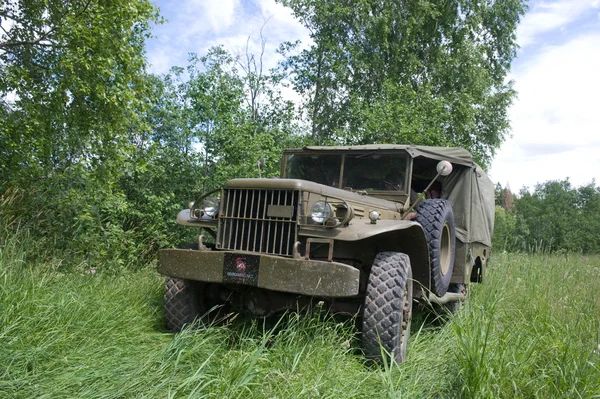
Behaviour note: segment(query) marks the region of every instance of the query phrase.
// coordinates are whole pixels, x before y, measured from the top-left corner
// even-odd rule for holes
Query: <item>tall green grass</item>
[[[11,398],[333,398],[515,398],[594,398],[600,391],[599,321],[600,317],[600,259],[577,256],[568,258],[502,255],[496,258],[487,283],[473,288],[469,300],[454,318],[442,326],[431,323],[431,317],[415,317],[408,361],[399,366],[379,366],[366,363],[358,350],[359,340],[351,322],[316,313],[299,315],[292,313],[273,319],[263,320],[240,316],[228,326],[197,327],[173,336],[165,330],[162,313],[162,278],[152,268],[111,274],[101,271],[95,274],[83,266],[76,272],[61,273],[60,262],[35,264],[28,261],[26,238],[6,240],[0,248],[0,398]]]
[[[595,398],[600,396],[600,258],[581,256],[519,256],[503,254],[496,259],[487,284],[475,286],[466,308],[453,321],[452,325],[457,341],[456,356],[463,385],[460,395],[471,398]]]

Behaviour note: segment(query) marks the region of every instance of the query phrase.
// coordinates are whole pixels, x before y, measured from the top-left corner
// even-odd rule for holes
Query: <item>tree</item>
[[[496,206],[500,206],[502,205],[503,197],[503,190],[504,190],[499,182],[495,184],[495,204]]]
[[[144,41],[149,35],[149,23],[158,19],[155,8],[146,0],[135,0],[127,3],[92,0],[54,1],[13,0],[0,3],[0,19],[2,30],[0,37],[0,97],[3,101],[4,122],[1,127],[0,158],[1,186],[5,187],[7,181],[63,171],[76,164],[108,173],[112,167],[107,160],[117,158],[122,140],[127,139],[128,130],[139,120],[138,115],[146,100],[140,94],[143,90],[146,61],[144,57]]]
[[[55,1],[9,0],[0,3],[0,91],[2,123],[0,127],[0,192],[10,190],[19,192],[18,214],[23,228],[29,227],[37,242],[51,244],[39,246],[82,256],[91,261],[113,259],[113,263],[135,261],[141,252],[132,232],[123,228],[123,218],[128,206],[127,198],[118,184],[120,177],[128,170],[132,152],[131,137],[147,128],[142,117],[148,103],[144,42],[150,33],[150,23],[158,21],[157,11],[148,0],[121,2],[94,0]]]
[[[578,196],[576,207],[579,209],[581,215],[583,216],[579,222],[579,228],[578,237],[581,241],[580,248],[585,253],[596,253],[600,252],[600,237],[598,233],[600,230],[600,187],[596,187],[595,180],[589,184],[581,187],[577,190]]]
[[[241,61],[220,46],[209,50],[206,56],[201,57],[193,56],[187,70],[190,77],[186,97],[190,107],[191,123],[193,133],[197,138],[203,154],[206,182],[206,188],[222,186],[229,178],[240,177],[258,177],[257,162],[259,158],[265,158],[267,167],[266,175],[274,175],[279,173],[278,165],[281,153],[284,148],[302,143],[301,137],[297,134],[293,106],[289,101],[284,101],[279,89],[280,75],[265,73],[262,69],[261,61],[246,53]],[[241,66],[243,73],[238,70],[237,66]]]
[[[522,248],[532,249],[548,251],[596,253],[600,250],[600,241],[597,232],[600,227],[600,189],[595,186],[595,181],[576,190],[567,179],[560,181],[549,181],[537,185],[532,193],[526,189],[522,190],[519,197],[515,198],[513,212],[516,218],[516,226],[523,234]]]
[[[350,144],[377,142],[405,142],[418,144],[459,145],[470,149],[480,163],[487,164],[508,133],[509,121],[506,112],[515,94],[506,77],[516,50],[516,27],[525,9],[524,0],[508,0],[479,2],[463,0],[428,1],[417,0],[397,1],[363,1],[279,0],[292,9],[295,16],[310,30],[313,43],[309,48],[294,54],[295,44],[286,43],[280,50],[289,56],[282,66],[291,74],[295,89],[305,97],[304,107],[311,124],[311,138],[318,143],[336,142]]]
[[[511,210],[514,204],[514,197],[511,191],[509,186],[507,185],[503,190],[502,206],[506,211]]]

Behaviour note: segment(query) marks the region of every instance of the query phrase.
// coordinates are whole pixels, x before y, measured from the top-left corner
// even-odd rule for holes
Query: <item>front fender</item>
[[[212,218],[190,218],[190,209],[184,209],[178,213],[177,218],[177,223],[181,225],[188,226],[206,228],[217,228],[217,220]]]
[[[334,247],[348,248],[350,246],[355,248],[362,246],[369,249],[374,249],[378,252],[402,252],[409,256],[413,273],[413,279],[419,283],[414,285],[416,298],[424,295],[431,287],[429,248],[422,226],[417,222],[402,220],[381,220],[374,224],[370,223],[370,220],[360,219],[354,219],[349,225],[332,229],[317,228],[302,226],[299,231],[299,236],[334,239],[338,244],[334,243]],[[334,248],[334,258],[337,252]]]
[[[358,241],[392,231],[411,229],[417,228],[422,231],[421,225],[413,221],[401,220],[380,220],[375,224],[371,223],[369,219],[354,219],[346,226],[330,229],[310,226],[300,226],[299,233],[300,236],[306,236],[324,238],[332,238],[336,240],[347,241]]]

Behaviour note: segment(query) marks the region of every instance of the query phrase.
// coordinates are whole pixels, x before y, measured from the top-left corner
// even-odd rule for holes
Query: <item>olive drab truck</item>
[[[280,177],[232,179],[220,190],[203,196],[178,214],[177,223],[198,229],[198,241],[185,249],[164,249],[159,252],[159,272],[166,276],[165,311],[168,327],[175,332],[197,319],[206,320],[243,310],[258,316],[266,316],[289,309],[295,310],[322,300],[333,312],[358,313],[363,351],[367,357],[377,359],[388,355],[398,363],[406,359],[414,301],[430,302],[453,311],[464,298],[469,284],[483,280],[490,253],[494,219],[494,185],[465,149],[406,145],[365,145],[361,146],[309,147],[284,151]]]

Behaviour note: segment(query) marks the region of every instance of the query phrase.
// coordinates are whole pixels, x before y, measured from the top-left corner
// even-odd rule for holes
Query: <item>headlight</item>
[[[311,212],[311,217],[314,222],[318,223],[322,223],[333,215],[333,211],[331,205],[324,201],[316,201],[312,207]]]
[[[203,211],[204,211],[204,214],[212,218],[213,217],[215,216],[217,209],[217,207],[213,206],[208,206],[210,207],[205,207]]]
[[[214,202],[212,201],[205,201],[203,205],[203,214],[211,218],[214,218],[217,213],[219,206],[219,201]]]

